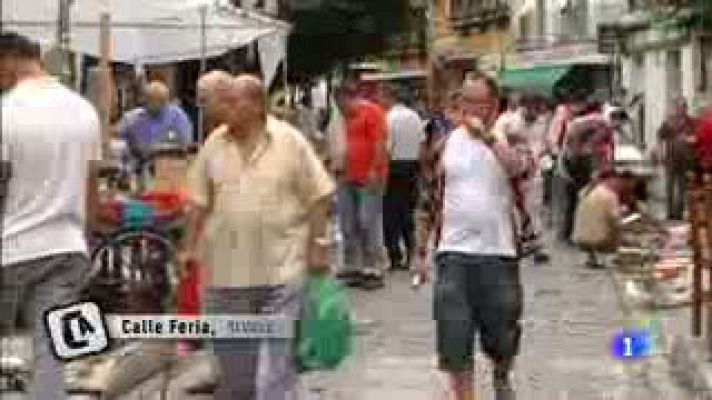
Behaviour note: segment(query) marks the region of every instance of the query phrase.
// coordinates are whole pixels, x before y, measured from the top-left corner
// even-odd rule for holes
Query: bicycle
[[[107,166],[104,176],[109,182],[125,182],[133,179],[139,182],[138,193],[132,193],[123,201],[114,200],[104,203],[102,214],[106,223],[117,228],[106,233],[96,232],[91,233],[91,248],[90,257],[92,266],[87,280],[87,284],[82,292],[82,298],[97,303],[104,313],[129,314],[160,314],[173,312],[175,308],[176,292],[179,280],[177,270],[177,242],[181,241],[183,204],[178,194],[170,193],[143,192],[148,186],[145,173],[152,167],[152,158],[143,163],[138,170]],[[101,397],[111,396],[135,386],[130,365],[134,363],[145,364],[145,355],[140,341],[113,341],[110,351],[118,351],[118,359],[127,364],[113,371],[109,380],[110,393],[102,392]],[[163,399],[167,396],[168,381],[175,358],[168,352],[160,357],[159,363],[150,374],[157,373],[164,375]],[[153,154],[159,154],[181,152],[174,147],[163,147]],[[72,393],[97,395],[92,391],[85,392],[79,387],[75,387]]]

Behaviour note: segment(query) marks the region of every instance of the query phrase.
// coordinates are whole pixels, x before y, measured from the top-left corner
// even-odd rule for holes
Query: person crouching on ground
[[[587,268],[604,268],[604,265],[597,260],[596,252],[610,253],[616,250],[620,240],[621,222],[627,210],[634,210],[636,182],[636,176],[627,171],[619,173],[610,170],[601,172],[597,180],[582,190],[579,204],[574,223],[573,241],[588,253]]]

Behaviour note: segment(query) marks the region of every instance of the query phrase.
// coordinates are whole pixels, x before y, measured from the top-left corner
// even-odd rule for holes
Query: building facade
[[[435,0],[430,11],[431,27],[431,43],[430,54],[433,71],[433,80],[432,85],[438,89],[433,95],[439,97],[458,86],[467,73],[477,69],[494,75],[499,70],[506,52],[506,47],[510,40],[510,29],[511,11],[510,2],[506,0]]]
[[[680,95],[685,98],[691,106],[693,113],[701,110],[707,103],[712,92],[709,84],[712,75],[707,67],[712,61],[712,40],[699,28],[669,23],[674,21],[661,21],[657,16],[661,6],[659,1],[645,0],[633,0],[630,12],[619,20],[618,26],[621,31],[621,86],[626,90],[628,99],[636,99],[639,104],[636,109],[646,147],[653,147],[657,142],[657,131],[669,111],[672,100]]]

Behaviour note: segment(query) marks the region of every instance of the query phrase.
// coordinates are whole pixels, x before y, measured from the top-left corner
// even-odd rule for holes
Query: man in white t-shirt
[[[521,187],[524,198],[524,207],[526,214],[526,219],[522,221],[522,232],[525,237],[525,247],[524,251],[527,255],[531,254],[535,263],[540,264],[547,263],[549,259],[543,239],[544,231],[544,176],[542,166],[542,160],[549,151],[550,147],[547,140],[547,121],[545,116],[539,114],[539,99],[531,95],[522,97],[522,117],[520,121],[507,127],[506,134],[508,142],[521,150],[527,152],[534,162],[534,166],[521,181]]]
[[[502,141],[506,140],[507,131],[511,130],[524,123],[522,102],[524,97],[520,94],[515,92],[515,93],[510,94],[507,103],[507,108],[504,112],[500,114],[492,128],[492,133],[498,140]]]
[[[531,167],[527,156],[494,137],[491,131],[497,110],[498,88],[495,80],[481,75],[467,82],[462,89],[463,124],[444,139],[427,162],[423,175],[427,180],[427,194],[418,213],[418,240],[416,269],[421,281],[429,277],[427,260],[431,236],[434,237],[435,264],[437,269],[434,296],[434,314],[439,368],[447,372],[451,380],[451,388],[457,400],[474,400],[474,337],[479,330],[482,348],[494,365],[493,383],[499,400],[514,398],[509,376],[519,345],[523,296],[520,278],[517,244],[513,216],[515,201],[511,179],[520,176]]]
[[[389,88],[386,92],[385,101],[389,108],[387,115],[387,125],[389,141],[389,153],[390,159],[388,180],[383,202],[383,218],[385,245],[387,249],[392,269],[408,269],[410,263],[414,254],[415,242],[414,210],[416,205],[418,190],[418,175],[421,146],[425,138],[424,123],[416,111],[406,106],[407,96],[405,92],[399,92],[394,88]],[[401,246],[405,248],[406,256],[404,261]]]
[[[19,35],[3,34],[0,40],[0,53],[4,59],[2,75],[9,78],[12,87],[2,98],[2,145],[11,169],[2,218],[2,258],[0,286],[0,334],[5,335],[19,333],[26,329],[33,330],[34,375],[30,398],[46,400],[66,399],[61,363],[53,356],[43,323],[43,313],[52,307],[74,303],[90,268],[85,240],[87,217],[96,215],[97,193],[96,169],[89,163],[100,156],[100,128],[98,116],[91,104],[46,74],[42,67],[38,45]]]

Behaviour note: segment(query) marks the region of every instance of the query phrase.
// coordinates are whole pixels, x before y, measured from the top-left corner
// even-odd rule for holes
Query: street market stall
[[[63,0],[59,1],[45,0],[30,1],[18,0],[2,0],[2,21],[3,29],[20,33],[37,41],[46,49],[58,47],[75,53],[99,57],[102,61],[103,79],[101,90],[103,96],[110,98],[112,90],[108,70],[108,62],[120,62],[133,65],[139,69],[145,65],[156,65],[191,60],[201,60],[201,70],[205,73],[207,58],[219,56],[231,50],[257,42],[264,80],[268,84],[275,78],[280,63],[286,69],[286,38],[291,25],[281,21],[235,7],[228,0]],[[110,114],[111,100],[103,99],[98,106],[105,120]],[[108,142],[108,126],[104,126],[105,143]]]
[[[119,173],[125,169],[116,158],[118,152],[112,152],[109,131],[112,87],[107,70],[109,61],[130,64],[141,70],[143,65],[201,59],[204,71],[206,58],[218,56],[230,50],[258,41],[260,45],[260,56],[265,78],[270,81],[275,75],[279,63],[285,56],[284,39],[289,29],[289,24],[232,6],[229,1],[219,0],[80,0],[42,1],[2,0],[2,28],[23,34],[37,41],[46,48],[56,43],[73,52],[101,58],[104,75],[99,90],[101,99],[98,103],[102,119],[102,130],[107,170]],[[104,190],[105,208],[123,210],[126,215],[143,207],[150,209],[157,204],[147,204],[147,193],[138,193],[137,185],[128,185],[131,193]],[[178,182],[165,185],[167,176],[162,176],[164,188],[154,187],[149,197],[153,199],[180,198]],[[180,162],[180,158],[160,156],[155,167],[169,174],[170,166]],[[175,176],[184,175],[187,166],[172,168]],[[139,185],[144,192],[153,184]],[[109,172],[108,181],[113,180]]]
[[[73,0],[68,10],[67,19],[69,37],[68,48],[79,53],[101,57],[99,28],[102,16],[110,15],[110,28],[116,33],[112,36],[111,60],[132,64],[157,64],[218,56],[232,49],[237,48],[269,35],[285,35],[289,29],[288,24],[234,7],[226,0],[150,0]],[[2,28],[26,35],[48,47],[57,43],[57,31],[50,28],[57,27],[62,1],[38,0],[33,1],[19,0],[2,0]]]
[[[125,168],[111,150],[110,127],[113,86],[111,81],[110,62],[129,64],[140,70],[146,65],[157,65],[190,60],[200,60],[202,73],[207,69],[207,58],[219,56],[233,49],[257,42],[264,81],[268,84],[275,78],[280,63],[286,69],[286,36],[289,30],[288,24],[232,6],[227,0],[2,0],[2,30],[18,32],[40,43],[44,50],[55,49],[100,58],[97,107],[101,117],[105,164],[101,190],[103,218],[109,229],[100,236],[88,231],[89,238],[94,238],[92,279],[95,285],[87,289],[85,296],[104,304],[108,311],[119,313],[154,313],[184,311],[197,312],[193,304],[181,303],[175,264],[175,248],[184,228],[185,197],[182,191],[189,158],[185,149],[160,149],[152,160],[153,174],[141,185],[131,184],[121,178]],[[116,395],[132,384],[161,370],[168,376],[175,357],[175,343],[136,343],[111,349],[109,353],[80,360],[67,368],[69,385],[75,393],[101,393],[106,396]],[[64,67],[75,69],[79,66],[68,63]]]
[[[692,249],[689,242],[690,234],[689,224],[684,223],[660,225],[656,222],[637,214],[627,219],[621,228],[621,242],[616,252],[617,273],[626,276],[625,294],[636,303],[650,307],[657,308],[688,306],[692,298],[692,282],[693,264]]]

